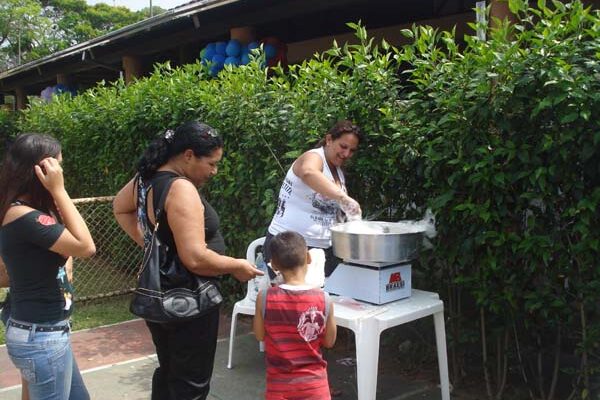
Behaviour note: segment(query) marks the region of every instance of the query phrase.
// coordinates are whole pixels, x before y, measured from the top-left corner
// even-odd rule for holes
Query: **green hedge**
[[[375,46],[363,27],[351,24],[361,44],[332,49],[286,71],[273,70],[268,74],[256,64],[227,69],[212,80],[200,63],[174,69],[167,64],[158,66],[152,75],[128,86],[120,83],[100,86],[72,99],[62,97],[47,105],[35,104],[24,113],[19,129],[50,132],[64,143],[65,168],[70,191],[76,196],[112,195],[132,174],[135,161],[151,137],[190,118],[198,118],[218,128],[225,138],[225,156],[218,174],[207,190],[222,219],[223,230],[232,254],[242,255],[247,242],[263,234],[275,207],[277,190],[293,158],[312,146],[337,118],[351,118],[364,128],[366,139],[348,168],[350,192],[361,202],[366,214],[389,220],[419,217],[428,205],[437,215],[438,237],[415,268],[415,286],[439,291],[446,302],[454,384],[474,365],[482,365],[489,396],[516,398],[520,395],[506,390],[506,381],[526,387],[533,397],[548,398],[565,394],[557,383],[568,373],[569,388],[584,397],[590,395],[590,378],[595,373],[600,330],[597,315],[600,292],[599,243],[599,206],[600,19],[598,13],[583,9],[581,2],[528,5],[518,0],[509,3],[519,22],[488,31],[487,42],[421,26],[404,32],[413,43],[398,50],[384,42]],[[572,369],[564,355],[574,354],[579,361]]]
[[[18,115],[12,111],[5,108],[0,108],[0,152],[4,152],[5,144],[6,140],[17,130],[17,121]]]
[[[153,74],[129,86],[122,83],[92,89],[72,99],[67,96],[59,97],[49,104],[36,103],[24,112],[20,129],[48,132],[59,138],[64,146],[64,164],[70,192],[75,196],[111,195],[132,176],[135,162],[150,139],[168,127],[174,127],[185,120],[196,118],[211,124],[221,132],[225,141],[225,156],[217,176],[207,190],[221,216],[227,241],[238,255],[252,238],[262,235],[274,211],[277,193],[285,172],[295,157],[315,144],[338,118],[350,118],[359,122],[368,136],[349,171],[355,194],[364,201],[367,212],[388,207],[400,209],[400,201],[394,192],[403,178],[397,175],[398,168],[403,168],[396,156],[396,145],[389,124],[393,118],[386,117],[379,109],[392,109],[398,98],[398,77],[390,54],[368,44],[365,29],[360,28],[365,45],[332,49],[329,54],[290,68],[287,72],[273,71],[270,77],[257,63],[228,69],[220,74],[218,79],[210,79],[202,65],[192,64],[175,70],[167,64],[157,66]]]
[[[527,8],[526,2],[510,1],[511,11],[517,15],[517,23],[489,31],[486,43],[469,36],[461,49],[452,34],[423,27],[404,32],[414,40],[399,56],[411,68],[404,72],[408,84],[398,130],[403,140],[414,146],[422,175],[416,176],[412,189],[421,184],[437,217],[439,235],[436,248],[428,265],[448,294],[449,316],[460,322],[454,326],[454,340],[469,341],[469,331],[458,331],[476,321],[490,397],[504,391],[503,381],[509,365],[538,398],[567,397],[552,385],[568,372],[565,355],[576,354],[582,362],[574,367],[582,374],[574,383],[583,398],[589,394],[589,378],[598,367],[600,276],[599,262],[600,226],[600,22],[599,13],[583,9],[582,3],[538,2],[539,8]],[[464,295],[473,296],[477,309],[464,309]]]

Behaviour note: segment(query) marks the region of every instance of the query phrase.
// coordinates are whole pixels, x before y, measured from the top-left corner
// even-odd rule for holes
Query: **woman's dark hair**
[[[353,134],[358,138],[359,144],[363,137],[361,129],[355,124],[348,120],[341,120],[335,123],[327,132],[325,136],[330,135],[333,140],[335,140],[339,138],[345,134]],[[316,147],[324,146],[326,141],[326,136],[318,142]]]
[[[61,146],[57,139],[47,135],[29,133],[20,135],[11,143],[7,143],[7,147],[0,171],[0,221],[2,221],[11,203],[21,196],[26,194],[29,198],[28,202],[31,207],[47,213],[52,213],[58,218],[60,217],[57,211],[52,196],[43,185],[35,173],[34,166],[39,164],[45,158],[52,157],[57,158],[61,151]]]
[[[157,138],[151,142],[138,162],[137,166],[137,170],[140,176],[144,179],[151,177],[159,168],[172,158],[182,153],[187,149],[191,149],[196,157],[200,157],[209,156],[215,149],[223,147],[223,140],[212,127],[198,121],[191,121],[182,124],[173,131],[168,130]]]

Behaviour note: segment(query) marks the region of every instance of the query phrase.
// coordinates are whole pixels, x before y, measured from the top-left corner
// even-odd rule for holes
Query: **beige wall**
[[[322,52],[331,48],[334,38],[340,47],[345,43],[353,44],[358,42],[353,32],[344,34],[324,37],[288,44],[288,63],[298,63],[305,59],[311,58],[314,54]],[[471,29],[467,27],[467,22],[474,22],[475,16],[475,12],[462,14],[454,15],[438,19],[424,20],[416,22],[417,25],[430,25],[438,28],[442,30],[450,30],[456,25],[457,37],[461,38],[467,32],[471,33]],[[395,46],[399,46],[408,42],[400,33],[401,29],[410,28],[412,23],[370,30],[366,26],[369,37],[375,38],[376,44],[384,38],[389,43]]]

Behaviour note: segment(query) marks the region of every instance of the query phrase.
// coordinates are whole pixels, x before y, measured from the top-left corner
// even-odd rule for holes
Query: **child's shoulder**
[[[280,284],[281,285],[275,286],[282,290],[290,291],[295,292],[306,292],[315,293],[315,292],[322,293],[320,292],[325,293],[322,288],[316,287],[309,285],[292,285],[284,283]]]

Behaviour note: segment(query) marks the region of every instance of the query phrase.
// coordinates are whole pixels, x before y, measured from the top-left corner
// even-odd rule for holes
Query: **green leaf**
[[[571,112],[571,113],[564,115],[560,118],[560,122],[564,124],[567,124],[572,122],[578,119],[579,117],[579,113],[575,111]]]

